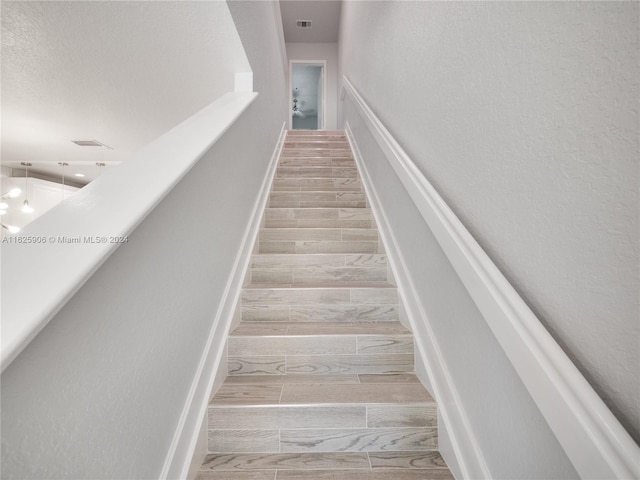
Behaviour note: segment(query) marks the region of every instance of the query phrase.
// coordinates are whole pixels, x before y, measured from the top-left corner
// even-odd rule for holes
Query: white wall
[[[129,236],[129,242],[120,246],[2,374],[2,478],[81,479],[153,479],[160,474],[214,317],[223,295],[236,254],[282,124],[286,120],[285,71],[272,68],[284,64],[273,20],[265,21],[267,9],[274,9],[271,1],[230,7],[254,72],[254,86],[261,95]],[[48,274],[33,267],[34,276]]]
[[[512,2],[508,3],[440,2],[347,2],[343,5],[340,43],[340,67],[423,172],[527,302],[636,440],[640,440],[640,372],[638,220],[638,54],[638,4],[601,2]],[[458,331],[459,338],[449,340],[463,345],[475,342],[470,331]],[[468,381],[463,370],[457,381]],[[457,330],[441,331],[446,338]],[[476,393],[485,396],[479,384]]]
[[[333,130],[337,128],[338,81],[338,44],[334,43],[286,43],[286,49],[289,60],[326,60],[327,64],[325,75],[326,75],[327,86],[326,99],[326,129]]]

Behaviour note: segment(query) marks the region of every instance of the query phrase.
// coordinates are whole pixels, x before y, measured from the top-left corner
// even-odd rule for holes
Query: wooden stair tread
[[[226,380],[212,399],[210,405],[217,406],[251,405],[255,406],[270,405],[312,405],[325,404],[341,405],[364,404],[390,404],[435,405],[433,398],[419,382],[405,383],[398,383],[392,379],[388,383],[378,378],[379,383],[348,383],[339,380],[339,376],[309,376],[304,379],[307,383],[295,383],[286,381],[279,376],[267,376],[258,383],[240,383]]]

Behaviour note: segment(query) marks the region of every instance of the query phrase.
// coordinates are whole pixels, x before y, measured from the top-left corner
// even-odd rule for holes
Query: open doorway
[[[289,129],[320,130],[325,129],[325,77],[326,61],[307,61],[291,60],[290,65],[290,90],[291,94],[290,119]]]

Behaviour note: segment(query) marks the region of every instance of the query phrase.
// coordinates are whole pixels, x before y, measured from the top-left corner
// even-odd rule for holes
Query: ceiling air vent
[[[103,147],[112,150],[112,148],[100,142],[93,140],[76,140],[71,142],[74,143],[79,146],[88,147]]]
[[[300,20],[296,21],[296,26],[299,28],[311,28],[312,24],[312,22],[307,20]]]

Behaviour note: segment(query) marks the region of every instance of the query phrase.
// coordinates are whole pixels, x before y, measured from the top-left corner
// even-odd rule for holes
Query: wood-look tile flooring
[[[208,456],[198,475],[198,480],[418,480],[453,478],[438,451],[437,406],[414,374],[414,345],[412,333],[398,321],[399,300],[384,250],[344,132],[292,131],[288,133],[276,173],[250,269],[249,285],[244,286],[241,299],[242,320],[230,335],[227,344],[228,377],[212,399],[208,411]]]

